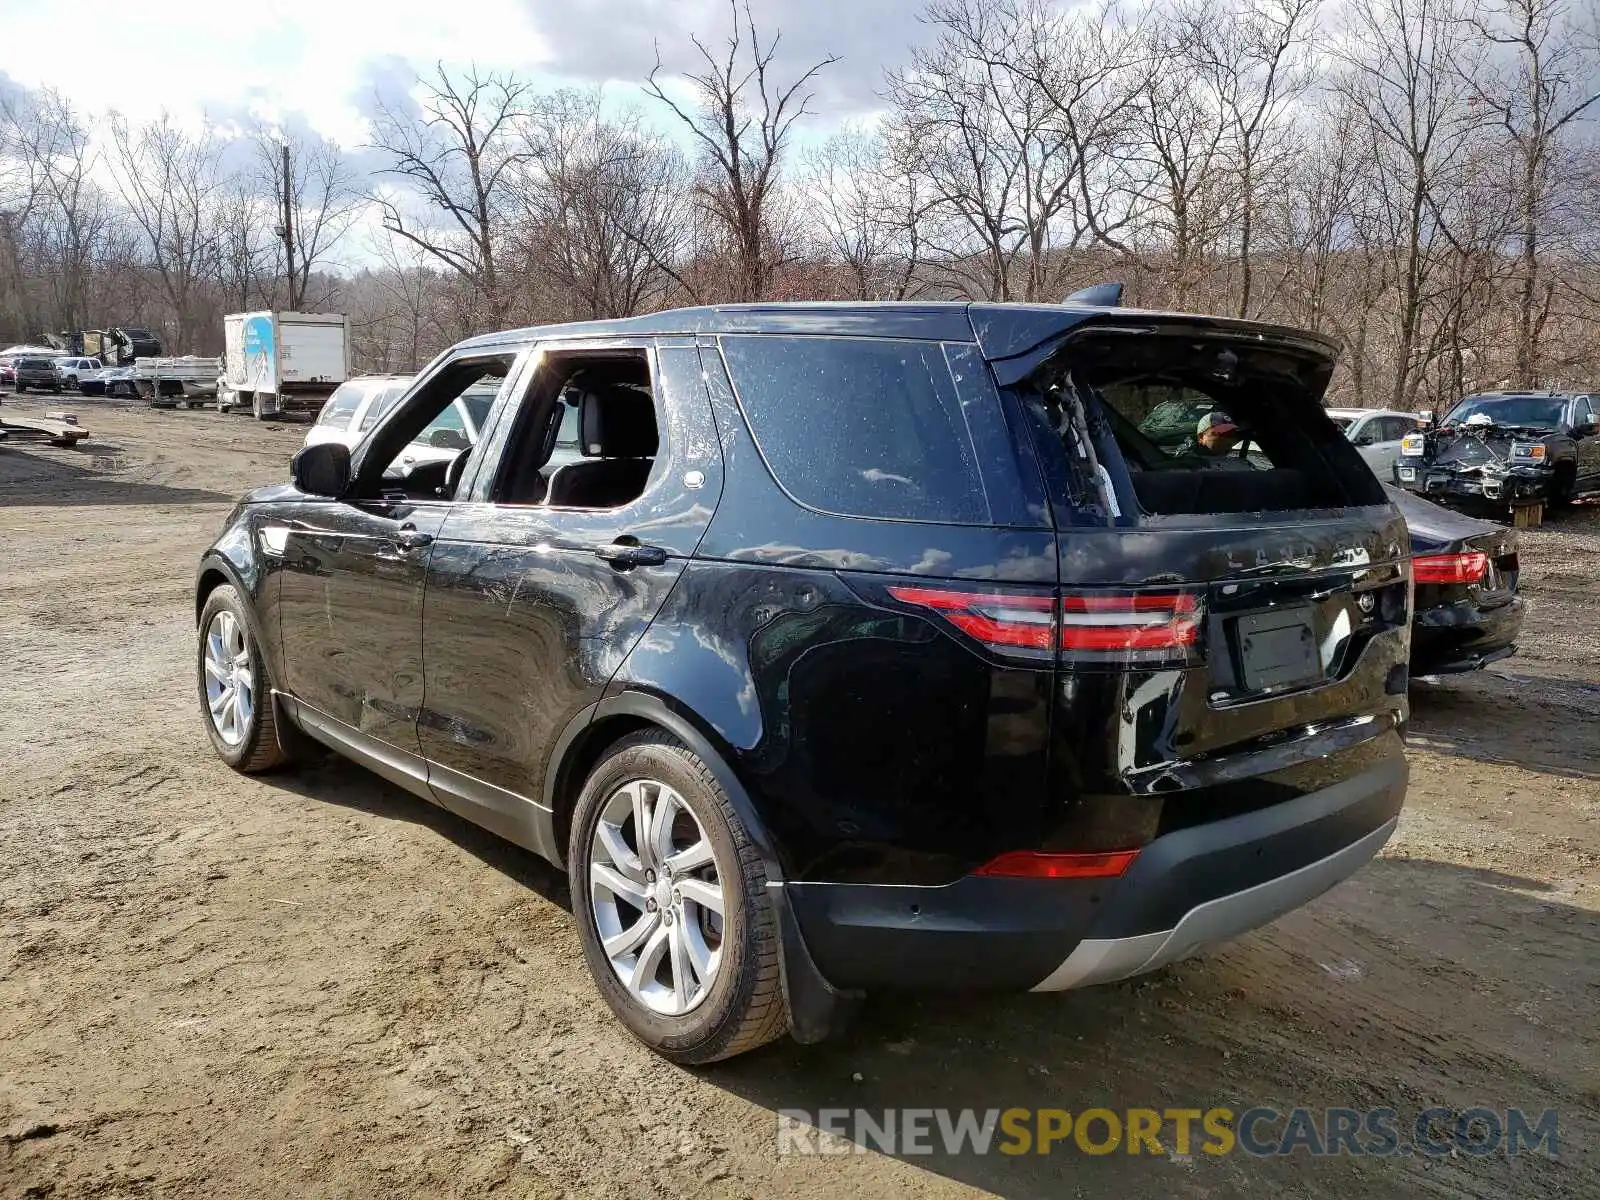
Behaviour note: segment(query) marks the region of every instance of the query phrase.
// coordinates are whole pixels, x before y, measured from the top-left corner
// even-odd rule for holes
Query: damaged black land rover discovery
[[[573,911],[599,992],[631,1032],[676,1062],[711,1062],[791,1032],[821,1038],[872,988],[1074,988],[1144,973],[1276,918],[1360,868],[1392,833],[1404,796],[1411,583],[1406,525],[1322,406],[1335,348],[1314,334],[1260,324],[1098,307],[971,303],[732,306],[493,334],[441,354],[353,451],[332,442],[300,451],[289,482],[246,496],[200,564],[196,596],[198,704],[217,753],[244,772],[285,766],[317,742],[548,859],[570,874]],[[397,462],[474,385],[496,393],[480,438],[447,461],[404,473]],[[1191,403],[1228,419],[1157,444],[1139,426],[1158,406]],[[568,413],[580,431],[577,452],[556,449]]]

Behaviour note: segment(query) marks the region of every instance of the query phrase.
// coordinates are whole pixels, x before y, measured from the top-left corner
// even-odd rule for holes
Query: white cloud
[[[0,71],[25,86],[57,88],[87,113],[116,109],[135,120],[149,119],[164,109],[186,124],[197,125],[207,111],[236,118],[247,113],[272,121],[300,112],[316,129],[350,147],[367,141],[360,110],[370,62],[398,57],[421,65],[439,61],[534,70],[547,63],[552,53],[519,0],[471,0],[470,11],[433,0],[259,0],[235,6],[213,0],[153,0],[110,17],[102,0],[6,0],[0,7]]]

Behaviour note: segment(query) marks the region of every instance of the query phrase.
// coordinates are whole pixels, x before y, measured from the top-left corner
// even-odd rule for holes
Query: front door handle
[[[657,546],[632,543],[618,542],[594,547],[593,554],[607,561],[614,567],[622,569],[638,566],[658,566],[666,563],[668,558],[666,550]]]
[[[433,535],[410,528],[402,527],[396,534],[393,540],[398,547],[407,551],[426,547],[434,541]]]

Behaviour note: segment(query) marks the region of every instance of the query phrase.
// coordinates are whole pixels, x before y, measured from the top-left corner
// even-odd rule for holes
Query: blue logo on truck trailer
[[[253,385],[258,385],[262,380],[271,380],[275,349],[273,322],[270,316],[258,315],[246,319],[241,338],[244,357],[245,377]]]

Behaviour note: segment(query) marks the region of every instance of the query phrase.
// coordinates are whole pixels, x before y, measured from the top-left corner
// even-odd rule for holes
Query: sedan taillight
[[[1489,560],[1486,553],[1475,551],[1425,555],[1412,559],[1413,579],[1416,584],[1457,585],[1473,584],[1482,581],[1487,573]]]

